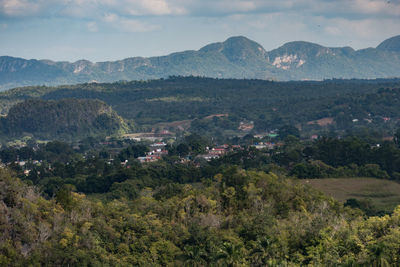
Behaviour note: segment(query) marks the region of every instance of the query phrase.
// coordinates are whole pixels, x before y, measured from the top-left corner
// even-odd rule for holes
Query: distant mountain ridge
[[[49,60],[29,60],[5,56],[0,57],[0,89],[31,85],[54,85],[91,82],[112,82],[122,80],[142,80],[162,78],[175,75],[186,76],[203,76],[215,78],[240,78],[282,80],[318,80],[334,78],[377,78],[400,77],[400,35],[385,40],[375,48],[356,50],[350,47],[331,48],[308,42],[301,41],[289,42],[278,48],[268,52],[259,44],[243,36],[232,37],[223,42],[210,44],[197,51],[190,50],[159,57],[134,57],[116,61],[99,62],[95,63],[85,60],[80,60],[72,63],[68,62],[56,62]]]

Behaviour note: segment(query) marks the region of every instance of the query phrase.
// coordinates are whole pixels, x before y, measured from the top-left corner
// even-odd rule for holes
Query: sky
[[[348,46],[359,49],[376,46],[385,39],[400,34],[400,0],[0,0],[0,56],[5,55],[25,58],[48,59],[59,61],[75,61],[81,59],[87,59],[95,62],[121,59],[136,56],[158,56],[185,50],[196,50],[209,43],[223,41],[232,36],[245,36],[259,43],[267,50],[271,50],[291,41],[308,41],[331,47]]]

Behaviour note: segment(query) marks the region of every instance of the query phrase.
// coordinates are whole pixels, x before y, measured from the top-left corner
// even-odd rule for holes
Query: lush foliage
[[[109,135],[126,132],[129,128],[127,124],[108,106],[104,103],[98,100],[72,99],[65,99],[57,101],[50,100],[50,101],[31,99],[17,104],[11,108],[7,116],[1,119],[1,133],[9,138],[16,137],[20,137],[27,134],[30,134],[37,138],[46,139],[56,138],[69,139],[76,139],[88,136],[105,135]]]
[[[142,128],[157,128],[156,123],[186,120],[192,123],[191,131],[215,137],[243,135],[238,129],[240,122],[254,122],[254,132],[264,132],[280,128],[286,125],[292,125],[300,129],[303,136],[309,136],[316,133],[339,131],[348,131],[359,134],[365,133],[379,137],[392,135],[400,116],[398,107],[400,92],[400,84],[399,80],[331,80],[320,82],[275,82],[256,80],[222,80],[190,77],[186,78],[173,77],[169,79],[144,82],[123,82],[111,84],[84,84],[71,86],[49,87],[31,87],[11,90],[0,94],[0,102],[3,114],[7,114],[9,110],[14,104],[26,99],[35,98],[48,99],[80,98],[100,99],[109,105],[124,118],[134,120],[138,130]],[[179,127],[169,126],[173,132]],[[216,114],[227,115],[209,117]],[[325,118],[325,123],[317,121]]]
[[[87,84],[54,88],[42,87],[12,90],[1,95],[0,101],[8,115],[2,118],[2,130],[7,134],[21,135],[28,132],[36,137],[86,138],[69,144],[56,141],[36,143],[33,138],[27,139],[24,146],[5,147],[0,150],[0,265],[9,266],[297,266],[400,266],[400,207],[391,212],[376,209],[370,201],[351,198],[340,203],[314,190],[297,178],[370,177],[400,181],[400,132],[398,128],[400,92],[399,80],[299,82],[280,83],[252,80],[223,80],[173,77],[167,80],[108,84]],[[151,163],[140,163],[138,159],[159,145],[104,136],[127,129],[125,122],[112,111],[110,106],[124,116],[136,120],[141,128],[152,127],[155,132],[166,128],[176,133],[176,140],[167,139],[163,158]],[[216,143],[227,142],[221,157],[208,161],[204,157]],[[191,134],[185,132],[181,124],[155,124],[161,121],[189,121]],[[237,128],[240,124],[254,126],[253,130],[245,132]],[[315,137],[314,141],[304,138],[316,133],[325,133],[327,137]],[[385,135],[395,136],[393,141],[381,141]],[[255,149],[261,142],[266,146],[262,149]],[[350,136],[357,132],[359,137]]]
[[[364,218],[306,187],[276,175],[259,172],[246,172],[236,168],[229,168],[198,185],[165,184],[159,187],[143,189],[134,201],[123,199],[104,202],[62,189],[53,200],[46,200],[38,195],[34,188],[27,186],[3,170],[0,175],[0,202],[1,216],[0,261],[2,265],[40,265],[44,266],[67,265],[122,265],[161,266],[184,265],[194,266],[217,265],[229,266],[302,265],[306,264],[315,265],[355,264],[378,265],[387,264],[398,265],[400,261],[398,257],[400,224],[400,213],[397,209],[392,216]]]

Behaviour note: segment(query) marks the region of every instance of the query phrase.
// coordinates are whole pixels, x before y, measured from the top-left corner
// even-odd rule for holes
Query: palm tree
[[[246,264],[246,260],[244,254],[244,249],[242,244],[234,244],[230,242],[224,242],[222,246],[218,252],[218,263],[231,267],[248,266],[248,264]]]

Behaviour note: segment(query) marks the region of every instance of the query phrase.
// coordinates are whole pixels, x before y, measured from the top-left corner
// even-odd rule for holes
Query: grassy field
[[[307,184],[344,203],[348,199],[353,198],[359,200],[370,199],[376,208],[390,213],[398,205],[400,205],[400,184],[392,181],[370,178],[326,178],[324,179],[310,179],[302,180],[302,183]]]

